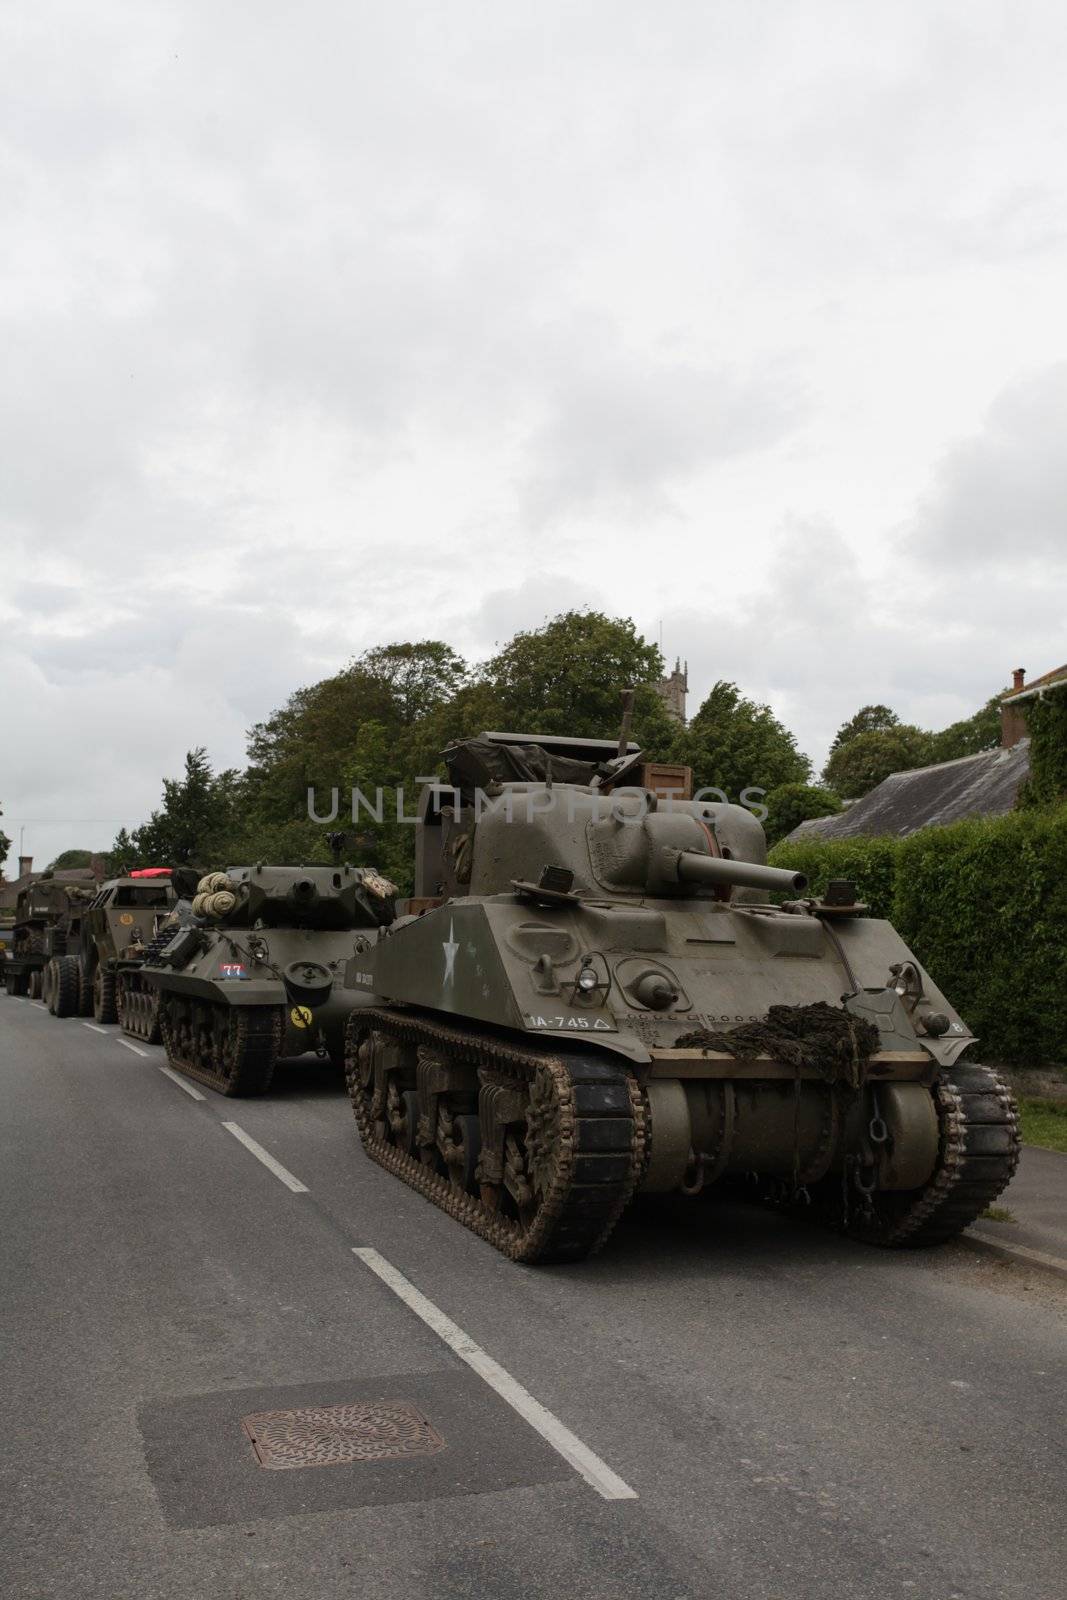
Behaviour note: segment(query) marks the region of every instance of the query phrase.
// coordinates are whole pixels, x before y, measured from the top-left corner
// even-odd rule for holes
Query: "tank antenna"
[[[631,727],[635,694],[635,690],[631,687],[622,691],[622,704],[623,710],[617,752],[617,759],[627,755]]]

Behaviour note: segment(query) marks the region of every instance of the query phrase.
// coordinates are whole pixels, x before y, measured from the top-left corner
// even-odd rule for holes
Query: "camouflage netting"
[[[843,1009],[821,1002],[801,1006],[773,1005],[764,1020],[746,1023],[724,1033],[701,1029],[684,1034],[675,1041],[675,1047],[721,1051],[734,1055],[739,1061],[767,1055],[797,1070],[816,1070],[825,1080],[860,1086],[867,1063],[880,1046],[877,1027]]]

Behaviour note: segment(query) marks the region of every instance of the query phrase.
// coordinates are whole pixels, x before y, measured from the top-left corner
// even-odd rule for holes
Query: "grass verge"
[[[1021,1097],[1018,1101],[1021,1137],[1024,1143],[1067,1153],[1067,1103],[1056,1100],[1032,1097]]]

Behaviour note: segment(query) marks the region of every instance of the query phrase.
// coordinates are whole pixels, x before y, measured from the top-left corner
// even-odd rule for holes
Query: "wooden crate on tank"
[[[688,799],[693,796],[692,767],[680,764],[660,763],[646,763],[641,767],[639,782],[641,786],[663,798]]]

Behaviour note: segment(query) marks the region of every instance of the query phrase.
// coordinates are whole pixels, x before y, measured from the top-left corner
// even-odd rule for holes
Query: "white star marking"
[[[449,939],[441,942],[445,957],[445,963],[444,984],[453,982],[456,956],[460,946],[454,937],[454,922],[450,919]]]

